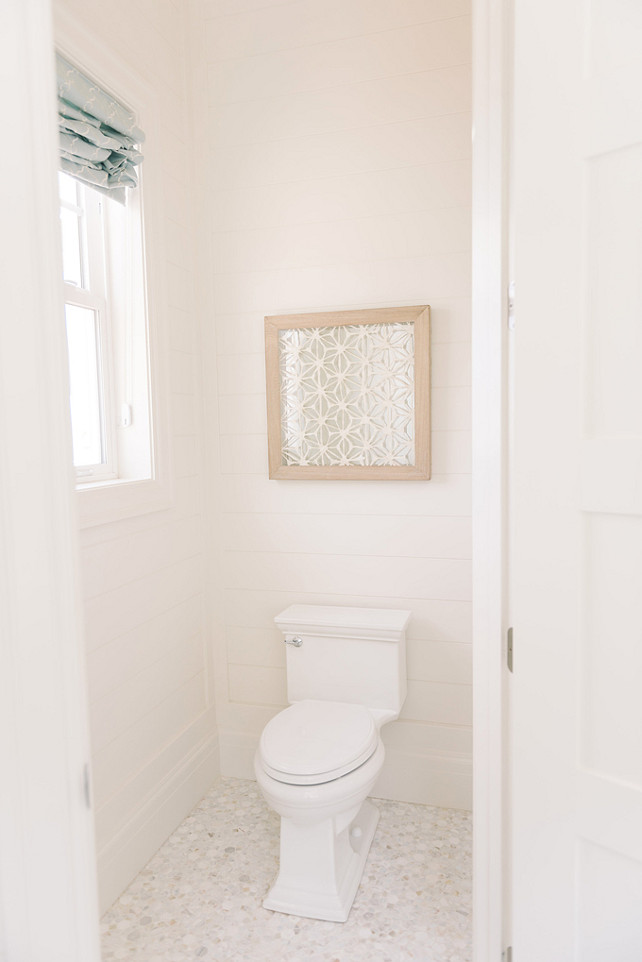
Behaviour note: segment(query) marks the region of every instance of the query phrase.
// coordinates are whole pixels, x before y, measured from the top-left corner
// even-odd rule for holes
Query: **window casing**
[[[171,508],[174,502],[169,409],[169,337],[165,258],[167,219],[163,156],[169,144],[162,122],[166,106],[157,86],[120,57],[93,32],[84,28],[77,16],[60,5],[56,18],[56,48],[64,57],[132,111],[146,136],[140,187],[127,193],[128,220],[127,243],[135,253],[140,267],[130,276],[131,291],[117,289],[118,309],[111,312],[112,331],[119,343],[113,350],[115,357],[121,349],[132,363],[117,366],[113,373],[114,418],[122,417],[121,404],[132,404],[129,428],[115,430],[118,453],[118,477],[104,480],[82,479],[77,485],[77,511],[81,530]],[[112,291],[109,260],[115,263],[119,252],[108,252],[107,282]],[[131,383],[129,401],[122,381]],[[117,208],[123,213],[121,206],[107,204],[106,209]],[[121,347],[129,338],[129,350]],[[142,435],[145,443],[137,443]]]

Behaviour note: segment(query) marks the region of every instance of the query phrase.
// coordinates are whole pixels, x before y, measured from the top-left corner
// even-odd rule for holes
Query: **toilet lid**
[[[267,724],[261,736],[260,753],[265,772],[277,780],[291,784],[318,784],[335,779],[354,770],[371,756],[378,743],[377,727],[368,709],[360,705],[306,700],[294,704],[277,715]]]

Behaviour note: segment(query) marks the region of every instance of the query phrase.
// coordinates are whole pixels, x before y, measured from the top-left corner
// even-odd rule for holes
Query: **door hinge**
[[[509,283],[507,293],[507,319],[508,327],[511,331],[515,329],[515,282],[513,281]]]
[[[507,631],[507,666],[510,672],[513,673],[513,627],[509,627]],[[507,962],[511,962],[508,959]]]
[[[512,962],[512,946],[508,946],[502,953],[502,962]]]

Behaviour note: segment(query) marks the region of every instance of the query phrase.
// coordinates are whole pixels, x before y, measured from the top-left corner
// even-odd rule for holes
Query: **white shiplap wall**
[[[168,375],[164,390],[168,394],[174,495],[169,509],[81,530],[81,547],[99,873],[102,907],[109,905],[207,790],[218,770],[218,750],[211,686],[209,612],[203,595],[206,581],[202,463],[203,446],[200,332],[195,299],[195,207],[192,118],[193,106],[188,50],[191,41],[185,4],[168,0],[113,0],[108,5],[96,0],[54,0],[59,41],[70,23],[102,46],[128,70],[152,86],[158,95],[160,136],[158,143],[163,155],[161,211],[162,236],[149,241],[165,250],[152,300],[167,321]]]
[[[377,792],[383,796],[461,807],[470,805],[471,706],[470,353],[470,25],[468,0],[202,0],[208,68],[211,259],[213,298],[206,364],[218,367],[218,391],[208,391],[209,411],[220,422],[218,507],[223,595],[217,598],[219,687],[217,692],[223,773],[252,776],[252,754],[263,725],[285,702],[284,654],[273,616],[291,602],[412,608],[408,660],[409,690],[401,721],[386,727],[387,762]],[[263,316],[268,314],[422,303],[432,305],[433,480],[425,483],[268,481],[267,472]]]

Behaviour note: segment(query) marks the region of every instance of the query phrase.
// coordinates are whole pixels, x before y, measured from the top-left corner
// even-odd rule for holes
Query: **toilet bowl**
[[[256,779],[267,802],[281,817],[279,874],[262,905],[270,910],[342,923],[349,915],[379,818],[377,808],[366,800],[383,768],[385,753],[380,734],[381,725],[398,717],[405,695],[405,628],[410,612],[379,609],[328,608],[320,606],[293,606],[274,619],[284,631],[287,648],[288,697],[292,704],[273,718],[263,731],[254,761]]]

